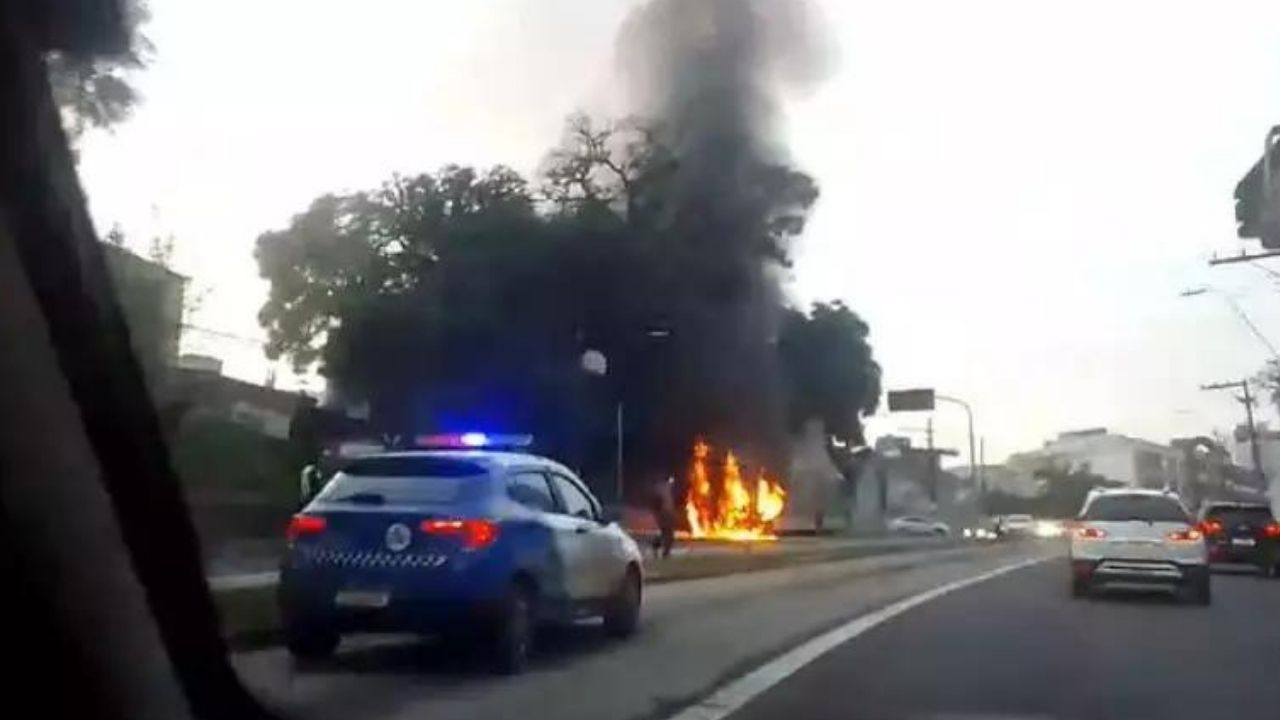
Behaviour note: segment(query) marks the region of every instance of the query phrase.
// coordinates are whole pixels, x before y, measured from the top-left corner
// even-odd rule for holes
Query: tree
[[[789,424],[794,428],[811,418],[821,419],[827,433],[855,446],[865,445],[862,417],[875,411],[881,392],[881,369],[873,358],[868,339],[869,329],[866,323],[840,301],[829,303],[815,303],[808,314],[791,308],[784,317],[779,345],[789,390]]]
[[[86,55],[64,52],[52,52],[46,59],[53,98],[63,114],[64,124],[73,146],[90,127],[109,128],[126,119],[139,98],[129,76],[147,66],[153,47],[139,28],[149,17],[149,12],[143,0],[120,0],[125,40],[112,52],[103,52]]]
[[[386,427],[412,423],[425,395],[434,410],[467,404],[463,398],[450,403],[446,389],[468,398],[502,384],[507,391],[523,393],[545,369],[549,355],[569,356],[573,337],[571,319],[552,328],[564,310],[552,254],[557,250],[549,226],[536,216],[527,183],[513,171],[499,167],[483,173],[451,165],[434,174],[394,178],[377,191],[319,198],[282,231],[264,233],[258,240],[257,257],[262,275],[272,283],[269,298],[259,316],[269,335],[268,353],[272,357],[288,356],[300,368],[319,361],[322,372],[346,390],[371,398],[376,418]]]
[[[786,448],[785,388],[776,319],[781,313],[775,270],[789,262],[788,247],[818,193],[811,178],[780,165],[745,161],[735,174],[731,192],[701,187],[665,143],[663,129],[635,121],[601,125],[577,116],[568,122],[564,143],[549,155],[536,188],[508,168],[478,171],[452,165],[432,174],[393,178],[378,190],[320,197],[281,230],[261,234],[257,247],[258,267],[272,288],[259,318],[268,332],[270,357],[288,356],[300,368],[315,363],[342,390],[370,400],[373,425],[392,431],[469,424],[530,430],[566,454],[582,434],[610,443],[611,423],[599,428],[584,420],[584,404],[625,403],[630,457],[673,471],[684,464],[692,439],[701,435],[731,447],[750,446],[767,467],[783,467]],[[854,378],[870,358],[865,325],[840,305],[815,309],[818,343],[831,331],[850,334],[824,340],[850,362]],[[610,363],[607,378],[589,382],[577,362],[587,348],[603,351]],[[840,433],[855,433],[857,417],[823,406]],[[854,391],[862,408],[874,407],[861,386],[831,380],[821,388]]]

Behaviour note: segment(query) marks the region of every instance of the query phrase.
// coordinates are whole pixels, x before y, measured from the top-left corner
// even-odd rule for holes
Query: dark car
[[[1212,502],[1202,508],[1200,514],[1200,527],[1206,539],[1211,563],[1243,563],[1256,566],[1262,574],[1274,577],[1280,575],[1280,526],[1268,505],[1258,503]]]

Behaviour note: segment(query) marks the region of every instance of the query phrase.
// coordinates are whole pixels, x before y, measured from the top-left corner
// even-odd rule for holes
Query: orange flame
[[[743,480],[741,467],[733,452],[726,452],[720,474],[718,488],[713,487],[711,475],[708,469],[711,453],[710,445],[699,439],[693,447],[693,460],[684,507],[690,537],[744,541],[777,539],[772,527],[785,508],[786,493],[781,485],[768,479],[762,470],[758,475],[753,489]]]

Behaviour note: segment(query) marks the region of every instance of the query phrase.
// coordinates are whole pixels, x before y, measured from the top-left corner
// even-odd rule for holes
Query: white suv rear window
[[[1148,495],[1103,495],[1095,498],[1084,510],[1083,519],[1094,521],[1115,521],[1179,522],[1186,523],[1190,520],[1185,510],[1175,499]]]

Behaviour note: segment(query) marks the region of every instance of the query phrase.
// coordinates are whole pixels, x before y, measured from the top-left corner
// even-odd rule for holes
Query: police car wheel
[[[604,614],[604,628],[610,636],[622,638],[632,635],[638,627],[642,589],[639,574],[632,568],[628,568],[625,576],[617,591],[609,601]]]
[[[533,593],[523,583],[515,583],[502,605],[494,632],[494,643],[493,650],[496,669],[503,674],[517,674],[525,669],[531,649],[533,634]]]
[[[314,629],[293,629],[288,631],[285,641],[286,646],[291,655],[298,659],[309,660],[323,659],[332,655],[340,642],[340,637],[336,632]]]

